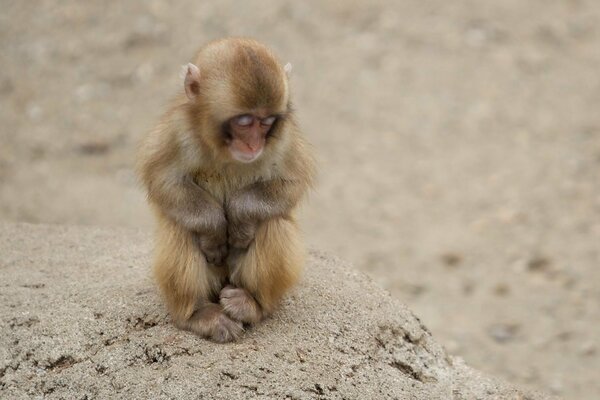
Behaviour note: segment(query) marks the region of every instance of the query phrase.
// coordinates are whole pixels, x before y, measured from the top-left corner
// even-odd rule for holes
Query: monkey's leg
[[[224,313],[221,305],[210,302],[211,299],[216,299],[226,277],[226,271],[222,268],[208,266],[203,255],[189,232],[170,221],[159,217],[159,222],[154,269],[154,274],[163,294],[175,325],[182,329],[188,330],[217,342],[226,342],[234,340],[242,333],[243,328],[240,323],[231,319]]]
[[[304,251],[296,224],[292,217],[273,218],[262,223],[257,230],[254,240],[245,252],[232,255],[229,260],[232,273],[230,279],[233,286],[227,286],[220,292],[220,302],[227,314],[234,319],[247,323],[256,323],[273,312],[284,294],[299,278],[304,259]]]

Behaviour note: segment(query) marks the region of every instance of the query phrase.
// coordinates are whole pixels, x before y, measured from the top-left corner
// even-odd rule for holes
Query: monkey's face
[[[184,82],[185,92],[188,98],[193,122],[202,141],[214,151],[218,159],[229,162],[250,163],[276,153],[286,142],[286,131],[284,123],[291,111],[289,105],[288,78],[289,66],[282,67],[268,49],[253,40],[237,39],[217,41],[204,48],[197,57],[196,64],[190,63],[184,67],[185,78]]]
[[[223,127],[223,132],[224,140],[231,157],[237,161],[244,163],[250,163],[256,160],[260,157],[264,150],[271,133],[280,116],[275,114],[270,114],[265,110],[261,110],[251,113],[238,115],[226,121]]]

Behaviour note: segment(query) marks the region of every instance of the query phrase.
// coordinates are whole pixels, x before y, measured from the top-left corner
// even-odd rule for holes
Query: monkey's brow
[[[279,113],[275,113],[271,114],[266,117],[261,119],[262,120],[272,117],[276,117],[274,118],[278,119],[287,117],[288,112],[283,112]]]
[[[290,113],[288,110],[280,112],[270,114],[263,118],[259,118],[253,113],[252,112],[248,112],[237,114],[233,116],[228,119],[229,120],[243,116],[249,115],[258,118],[260,121],[271,117],[275,117],[277,119],[283,119],[287,118]]]
[[[283,119],[288,117],[291,112],[288,110],[281,112],[272,114],[271,116],[273,116],[277,118],[278,119]]]

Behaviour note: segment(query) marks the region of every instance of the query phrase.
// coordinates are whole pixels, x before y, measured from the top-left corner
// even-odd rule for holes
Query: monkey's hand
[[[230,223],[228,227],[228,239],[229,243],[233,248],[246,249],[254,239],[256,231],[258,225],[258,221],[245,221],[237,220]]]
[[[158,179],[158,183],[163,182],[163,186],[158,186],[159,190],[149,197],[158,204],[173,220],[191,233],[195,243],[205,256],[208,263],[222,266],[227,254],[227,221],[223,207],[205,190],[194,181],[189,175],[178,181],[177,186],[167,179],[166,183]],[[166,192],[165,187],[170,189]]]
[[[222,240],[215,240],[208,235],[198,232],[192,232],[193,236],[196,243],[201,251],[204,255],[208,263],[213,265],[218,266],[224,265],[224,262],[227,256],[227,242],[225,238]]]
[[[229,198],[225,205],[225,210],[228,220],[229,243],[232,247],[244,249],[248,247],[253,240],[257,229],[261,222],[273,217],[283,215],[288,212],[291,206],[288,194],[291,192],[288,185],[282,179],[277,181],[268,181],[255,183],[242,189]]]
[[[224,265],[224,262],[227,256],[227,221],[222,210],[215,208],[211,210],[205,209],[201,217],[196,219],[188,219],[188,227],[196,244],[205,257],[208,263],[218,266]]]

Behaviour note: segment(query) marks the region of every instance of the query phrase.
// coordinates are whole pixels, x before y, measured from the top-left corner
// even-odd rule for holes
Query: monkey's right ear
[[[182,75],[184,75],[184,85],[186,94],[189,100],[194,100],[199,94],[200,72],[197,66],[191,63],[189,63],[182,68]]]

